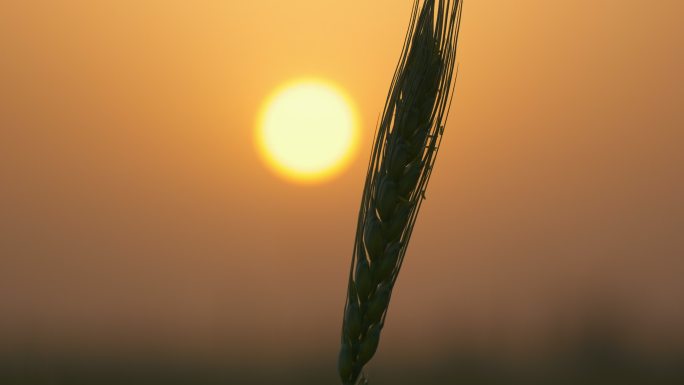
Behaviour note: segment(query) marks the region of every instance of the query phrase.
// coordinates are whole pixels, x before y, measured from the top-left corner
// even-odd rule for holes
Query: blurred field
[[[586,346],[587,351],[562,354],[548,357],[544,360],[524,365],[517,365],[464,352],[449,355],[427,365],[414,366],[410,362],[388,363],[378,367],[373,366],[368,373],[372,384],[408,385],[413,384],[435,385],[458,384],[496,385],[529,384],[568,385],[610,384],[633,385],[678,385],[684,382],[683,355],[654,360],[626,356],[607,347]],[[10,385],[162,385],[224,385],[228,384],[245,385],[304,385],[337,384],[334,368],[323,362],[315,362],[284,368],[271,368],[267,366],[236,367],[227,362],[222,365],[190,364],[186,361],[177,362],[131,357],[122,360],[98,362],[87,358],[51,360],[35,357],[25,357],[18,362],[16,356],[12,360],[3,360],[1,367],[0,383]]]
[[[540,354],[505,355],[495,347],[473,346],[453,347],[443,354],[427,360],[401,360],[382,350],[367,372],[373,384],[407,385],[411,384],[440,385],[452,384],[493,385],[533,384],[546,385],[678,385],[684,383],[684,350],[682,346],[673,348],[667,353],[648,352],[628,348],[615,327],[605,319],[585,324],[581,336],[563,344],[557,339],[555,347],[548,347]],[[15,354],[0,358],[0,384],[15,385],[218,385],[234,384],[245,385],[304,385],[337,384],[334,365],[335,346],[329,343],[330,349],[324,355],[306,360],[273,360],[258,362],[254,359],[231,356],[203,359],[174,356],[168,353],[151,356],[113,356],[98,352],[91,356],[77,355]]]

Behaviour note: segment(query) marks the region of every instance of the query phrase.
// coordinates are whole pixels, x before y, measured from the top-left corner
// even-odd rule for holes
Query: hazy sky
[[[373,133],[401,47],[411,7],[410,0],[339,1],[127,0],[7,1],[0,9],[0,350],[171,351],[200,355],[225,354],[272,357],[296,350],[335,355],[360,195]],[[634,342],[644,346],[684,345],[684,150],[684,35],[681,0],[632,1],[465,0],[456,95],[437,164],[392,303],[381,353],[422,356],[466,341],[528,347],[550,335],[571,333],[597,306],[619,319]],[[280,179],[262,164],[252,142],[258,110],[266,97],[281,84],[302,76],[324,77],[344,88],[360,109],[363,141],[358,159],[337,179],[317,186],[302,186]]]

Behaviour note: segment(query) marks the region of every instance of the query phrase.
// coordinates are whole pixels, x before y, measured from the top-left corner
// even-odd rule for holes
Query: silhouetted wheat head
[[[344,385],[357,384],[364,366],[372,357],[377,349],[393,288],[399,272],[440,144],[452,96],[452,82],[462,6],[462,0],[416,0],[402,53],[387,98],[374,143],[360,207],[343,322],[341,347],[338,364],[339,373]]]

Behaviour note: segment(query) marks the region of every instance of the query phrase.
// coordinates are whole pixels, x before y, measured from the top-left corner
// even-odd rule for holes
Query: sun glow
[[[266,102],[260,115],[256,138],[257,145],[263,158],[269,166],[281,175],[289,179],[304,182],[316,182],[326,180],[336,175],[346,167],[355,154],[358,143],[358,127],[356,113],[350,100],[336,87],[326,82],[318,80],[301,80],[287,85],[277,90]]]

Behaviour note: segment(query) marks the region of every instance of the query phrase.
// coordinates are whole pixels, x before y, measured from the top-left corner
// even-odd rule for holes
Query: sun
[[[345,169],[356,153],[358,142],[358,126],[354,105],[340,88],[326,81],[314,79],[306,79],[292,82],[278,89],[265,102],[260,115],[256,135],[256,142],[260,153],[265,162],[280,175],[288,179],[300,182],[318,182],[330,179]]]

